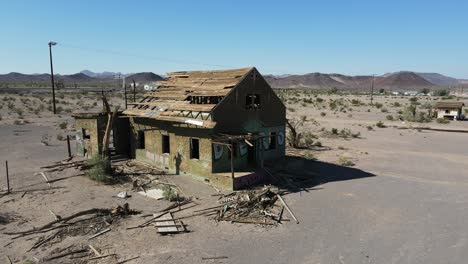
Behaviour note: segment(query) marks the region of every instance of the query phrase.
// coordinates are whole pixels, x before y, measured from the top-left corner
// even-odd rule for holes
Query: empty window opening
[[[445,113],[448,114],[450,113],[450,110],[445,110]]]
[[[276,149],[277,138],[276,137],[276,132],[272,132],[270,133],[269,144],[269,148],[270,150],[275,149]]]
[[[199,159],[199,139],[194,138],[190,138],[190,159]]]
[[[137,140],[137,148],[140,149],[145,149],[145,135],[144,131],[140,131],[142,130],[138,131]]]
[[[169,135],[162,135],[162,153],[170,153],[170,140]]]
[[[260,99],[260,95],[258,94],[248,94],[246,97],[246,109],[249,110],[256,110],[260,109],[261,103]]]
[[[83,139],[90,139],[90,133],[88,129],[82,129]]]

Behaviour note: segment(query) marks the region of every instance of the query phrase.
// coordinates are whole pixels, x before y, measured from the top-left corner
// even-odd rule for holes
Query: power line
[[[173,63],[194,65],[211,67],[228,69],[229,68],[237,68],[239,67],[225,65],[213,64],[203,63],[169,58],[165,57],[155,56],[145,56],[138,54],[124,52],[104,49],[85,47],[71,44],[60,42],[60,46],[67,48],[75,49],[90,52],[105,54],[118,56],[125,57],[131,57],[144,60],[161,61],[171,62]]]
[[[59,42],[60,47],[84,51],[88,52],[104,54],[123,57],[128,57],[135,58],[143,60],[156,61],[162,61],[174,63],[182,65],[192,65],[208,67],[220,69],[229,69],[240,68],[245,67],[245,65],[241,66],[223,65],[219,64],[213,64],[191,61],[186,60],[174,59],[166,57],[156,56],[150,56],[133,53],[119,51],[106,49],[86,47],[63,42]],[[267,69],[269,68],[260,67],[264,71],[270,74],[283,74],[288,71],[282,71]]]

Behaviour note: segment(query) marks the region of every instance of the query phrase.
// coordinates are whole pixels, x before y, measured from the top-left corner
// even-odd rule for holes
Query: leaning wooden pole
[[[278,198],[286,209],[295,221],[298,225],[299,223],[299,222],[297,218],[295,216],[289,207],[278,193],[277,196]]]
[[[71,136],[67,135],[67,143],[68,157],[70,158],[72,157],[71,150],[70,141],[70,137]]]
[[[10,189],[9,174],[8,165],[8,161],[5,161],[6,168],[6,172],[7,186],[7,193],[10,193]]]

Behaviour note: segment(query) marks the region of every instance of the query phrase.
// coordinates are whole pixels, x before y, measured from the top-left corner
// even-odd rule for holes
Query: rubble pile
[[[284,208],[276,204],[278,199],[278,194],[267,187],[260,190],[250,190],[232,193],[221,197],[218,201],[222,205],[215,209],[218,213],[216,219],[219,221],[227,221],[243,223],[248,223],[270,225],[280,223]]]

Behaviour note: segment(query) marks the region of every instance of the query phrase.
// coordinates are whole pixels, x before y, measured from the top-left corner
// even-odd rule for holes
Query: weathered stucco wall
[[[77,155],[82,156],[86,155],[91,156],[99,153],[102,145],[103,132],[102,131],[102,123],[104,123],[104,130],[105,128],[105,123],[107,119],[103,120],[104,117],[99,117],[95,118],[76,118],[75,120],[77,152]],[[83,130],[87,130],[89,134],[90,138],[89,139],[85,139],[83,134]],[[100,127],[97,126],[100,125]]]
[[[212,158],[211,143],[211,134],[210,130],[185,127],[176,127],[160,121],[141,118],[131,118],[130,122],[131,126],[132,144],[132,148],[135,149],[135,158],[139,159],[169,170],[170,172],[184,174],[191,174],[195,176],[206,177],[210,175],[212,170],[211,163]],[[190,138],[195,138],[199,140],[199,159],[190,159]],[[162,135],[169,135],[170,153],[163,153],[162,144]],[[138,131],[144,132],[145,144],[145,149],[138,149]]]
[[[461,115],[461,109],[437,109],[437,118],[444,118],[446,116],[451,116],[455,118],[459,118]],[[447,110],[450,113],[446,113]]]

